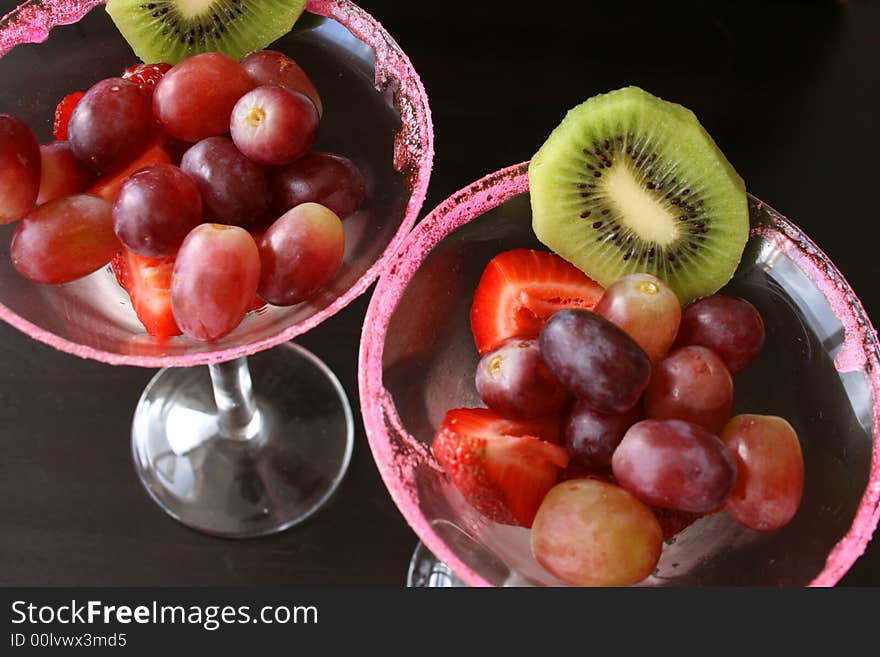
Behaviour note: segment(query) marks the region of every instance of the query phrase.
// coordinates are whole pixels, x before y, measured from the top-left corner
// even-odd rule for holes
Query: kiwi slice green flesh
[[[629,87],[591,98],[570,111],[530,162],[529,176],[534,232],[540,241],[606,287],[625,274],[640,272],[651,273],[668,283],[683,303],[718,290],[733,277],[750,232],[745,184],[689,109],[660,99],[636,87]]]
[[[166,62],[173,65],[192,55],[204,52],[222,52],[238,60],[251,51],[262,49],[291,30],[304,8],[306,0],[108,0],[106,9],[119,30],[139,58],[145,63]]]

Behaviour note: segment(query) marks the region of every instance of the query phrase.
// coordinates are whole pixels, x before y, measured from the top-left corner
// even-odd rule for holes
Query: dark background
[[[795,221],[826,251],[861,297],[870,316],[880,319],[880,260],[875,252],[880,139],[875,120],[880,112],[880,8],[869,2],[777,1],[628,3],[600,0],[547,3],[501,0],[452,3],[364,0],[361,4],[382,22],[410,56],[430,95],[436,131],[436,161],[424,214],[457,189],[491,171],[529,158],[568,109],[594,94],[632,83],[693,109],[755,194]],[[131,467],[129,432],[132,411],[153,371],[104,365],[59,353],[0,324],[0,585],[402,585],[416,539],[394,506],[377,473],[359,420],[352,469],[332,503],[308,523],[275,537],[240,542],[210,538],[191,531],[171,520],[146,496]],[[356,362],[360,326],[370,293],[298,342],[321,356],[340,377],[357,412]],[[880,547],[876,540],[842,583],[880,585]],[[1,0],[1,14],[15,3]]]

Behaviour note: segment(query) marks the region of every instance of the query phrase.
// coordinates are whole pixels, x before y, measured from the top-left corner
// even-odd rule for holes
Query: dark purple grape
[[[88,188],[95,178],[94,172],[77,159],[73,154],[67,141],[57,141],[48,144],[40,145],[41,165],[41,174],[39,192],[36,202],[40,205],[57,198],[83,192]]]
[[[223,137],[212,137],[203,140],[188,149],[181,160],[181,167],[196,183],[202,195],[202,209],[205,220],[224,224],[239,225],[249,224],[263,217],[269,206],[269,186],[265,168],[251,161],[238,150],[230,139]]]
[[[482,357],[476,369],[475,383],[479,395],[489,408],[503,416],[516,419],[528,419],[551,415],[561,410],[568,398],[568,394],[551,373],[542,360],[537,339],[512,338],[506,341]]]
[[[302,93],[309,97],[314,103],[320,116],[323,112],[320,96],[311,80],[302,68],[286,55],[277,51],[267,50],[251,52],[242,60],[241,64],[254,82],[258,85],[276,85],[286,87]]]
[[[230,131],[232,139],[238,149],[250,159],[263,164],[278,165],[290,163],[307,153],[314,143],[317,136],[319,117],[315,104],[304,94],[287,88],[274,86],[261,86],[247,93],[235,104],[230,121]]]
[[[29,213],[33,208],[39,191],[41,172],[41,161],[39,144],[30,128],[18,118],[10,115],[0,114],[0,224],[12,223]]]
[[[68,133],[71,150],[77,158],[98,172],[105,172],[124,166],[144,150],[151,135],[154,124],[150,97],[141,91],[137,85],[121,78],[109,78],[99,82],[89,89],[74,109],[68,125]]]
[[[351,160],[337,154],[318,152],[310,152],[289,165],[274,169],[270,176],[273,199],[273,209],[276,214],[281,214],[301,203],[312,202],[322,204],[334,211],[342,220],[355,212],[364,200],[365,194],[365,183],[361,173]]]
[[[737,469],[733,454],[717,437],[697,425],[678,420],[645,420],[635,424],[628,430],[613,456],[612,463],[614,476],[622,486],[646,503],[659,507],[695,513],[707,513],[719,509],[731,493],[736,481]]]
[[[647,386],[651,375],[651,363],[643,349],[621,329],[603,317],[591,311],[579,309],[568,309],[556,313],[547,322],[540,334],[540,348],[544,361],[560,383],[592,409],[607,414],[623,413],[634,406]]]
[[[200,223],[202,217],[200,192],[194,181],[182,170],[170,164],[156,164],[138,170],[125,180],[114,203],[113,210],[114,229],[120,241],[128,250],[146,257],[159,258],[173,255],[191,230]]]
[[[561,445],[566,449],[573,461],[591,469],[607,470],[611,468],[612,456],[627,430],[641,418],[641,409],[637,406],[621,414],[605,414],[594,411],[583,401],[577,400],[571,407],[563,420]]]
[[[697,345],[710,349],[720,357],[732,374],[742,371],[755,357],[764,345],[765,334],[763,321],[757,309],[749,302],[740,298],[717,294],[698,299],[684,308],[676,344],[680,346]]]

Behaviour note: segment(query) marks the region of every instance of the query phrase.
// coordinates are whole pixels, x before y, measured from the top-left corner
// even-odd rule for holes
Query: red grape
[[[249,224],[263,217],[268,208],[270,195],[267,174],[264,167],[251,161],[240,152],[228,137],[211,137],[194,145],[183,155],[180,166],[196,183],[201,193],[204,218],[209,221],[226,224],[237,225]]]
[[[641,346],[653,362],[660,360],[667,352],[675,340],[681,317],[681,306],[677,296],[663,281],[649,274],[637,273],[622,277],[607,288],[594,310],[621,328]]]
[[[0,224],[9,224],[26,215],[34,206],[39,190],[41,171],[41,161],[39,144],[30,128],[18,118],[10,115],[0,114]]]
[[[257,85],[275,85],[289,88],[304,94],[310,98],[316,106],[319,116],[323,115],[323,109],[320,97],[313,83],[303,69],[291,59],[280,52],[268,50],[263,50],[250,53],[241,61],[242,65]]]
[[[201,224],[191,231],[184,241],[176,257],[172,275],[171,294],[173,315],[181,331],[189,337],[203,341],[213,341],[229,333],[239,325],[253,302],[260,276],[260,262],[258,250],[251,235],[243,228],[213,224]]]
[[[340,268],[344,253],[344,233],[341,221],[332,211],[318,204],[308,203],[297,206],[283,215],[271,225],[260,240],[259,250],[262,267],[258,294],[270,304],[285,306],[301,302],[312,296],[328,283]]]
[[[273,210],[279,215],[301,203],[310,202],[320,203],[334,211],[343,220],[354,213],[365,199],[365,185],[363,177],[358,168],[348,159],[337,154],[318,152],[310,152],[289,165],[274,169],[270,176],[273,201]]]
[[[41,174],[39,192],[36,201],[38,206],[57,198],[85,191],[95,179],[94,173],[74,156],[67,141],[57,141],[49,144],[40,145],[41,165]]]
[[[568,394],[555,379],[542,360],[537,339],[514,338],[504,342],[481,358],[476,370],[475,383],[479,395],[489,408],[503,416],[518,419],[529,419],[554,414],[561,410],[568,398]]]
[[[730,420],[721,433],[721,439],[734,454],[739,474],[736,484],[725,506],[729,514],[737,521],[749,528],[762,531],[775,530],[787,524],[797,512],[803,492],[804,476],[804,465],[798,437],[791,425],[780,417],[759,415],[738,415]]]
[[[201,196],[195,182],[180,169],[170,164],[154,164],[137,171],[125,180],[115,200],[113,207],[114,228],[120,241],[129,251],[151,258],[159,258],[173,255],[189,232],[201,222]]]
[[[588,468],[599,470],[610,470],[613,453],[630,427],[641,418],[641,409],[637,406],[621,414],[604,414],[594,411],[584,401],[577,400],[571,407],[563,420],[561,445],[565,447],[573,461]]]
[[[242,96],[233,109],[230,121],[230,130],[232,139],[238,149],[251,160],[262,164],[277,165],[287,164],[304,155],[313,145],[317,136],[319,117],[314,104],[303,94],[283,87],[261,86]]]
[[[21,221],[16,230],[11,245],[12,263],[20,274],[33,281],[45,284],[56,284],[69,282],[87,275],[106,265],[121,247],[113,231],[111,204],[104,199],[90,195],[80,194],[60,198],[49,202],[35,209]]]
[[[224,134],[229,131],[232,109],[238,100],[255,86],[241,64],[225,54],[209,52],[192,56],[171,68],[156,85],[152,100],[154,113],[167,133],[177,139],[190,142],[196,142],[205,138]]]
[[[657,419],[675,419],[684,420],[701,426],[710,432],[718,433],[730,417],[733,403],[734,390],[731,376],[721,359],[708,349],[696,345],[677,349],[655,366],[651,380],[645,395],[645,405],[647,417]]]
[[[624,489],[597,479],[573,479],[558,484],[547,493],[535,517],[531,530],[531,547],[536,560],[550,572],[566,582],[580,586],[623,586],[640,582],[654,570],[661,554],[663,537],[660,525],[650,509]]]
[[[627,431],[612,458],[613,474],[620,484],[644,502],[659,507],[704,514],[719,509],[725,501],[733,488],[737,474],[736,463],[729,449],[714,435],[694,424],[678,420],[656,420],[650,419],[636,423]]]
[[[695,301],[684,309],[677,342],[678,345],[698,345],[706,347],[715,352],[726,365],[732,374],[742,371],[755,357],[763,347],[765,336],[763,320],[755,307],[744,299],[723,295],[712,295]]]
[[[74,109],[68,127],[68,138],[72,152],[80,160],[98,172],[105,172],[122,167],[144,150],[151,136],[154,126],[150,100],[135,84],[121,78],[109,78],[99,82],[89,89]]]
[[[644,351],[621,329],[594,312],[580,309],[568,309],[557,312],[548,320],[540,334],[541,355],[550,370],[561,384],[592,409],[604,413],[612,414],[623,413],[634,406],[647,386],[651,375],[651,363]]]

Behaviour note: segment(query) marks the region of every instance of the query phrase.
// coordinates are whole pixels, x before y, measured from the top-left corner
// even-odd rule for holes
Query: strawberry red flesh
[[[171,65],[166,63],[159,63],[155,64],[139,64],[127,68],[122,77],[131,81],[136,84],[143,90],[151,94],[160,80],[171,67]]]
[[[157,259],[149,258],[123,250],[116,254],[112,262],[112,267],[118,282],[129,294],[136,314],[148,333],[160,338],[181,335],[173,315],[171,303],[171,281],[174,262],[174,257]]]
[[[171,163],[171,158],[166,150],[162,139],[158,138],[141,153],[136,159],[120,170],[102,175],[86,193],[99,196],[113,203],[124,181],[137,170],[150,165],[162,163],[166,164]]]
[[[575,266],[553,253],[522,249],[515,249],[500,254],[491,260],[485,268],[475,293],[470,316],[472,330],[478,351],[483,355],[505,340],[513,337],[532,338],[537,336],[544,324],[555,312],[567,308],[593,308],[605,290]]]
[[[263,299],[257,294],[254,298],[252,304],[249,309],[251,311],[257,311],[261,309],[267,305],[267,302]]]
[[[57,106],[55,111],[53,127],[53,135],[58,141],[68,140],[68,125],[74,109],[79,102],[84,97],[84,92],[74,92],[64,97]]]
[[[550,416],[526,420],[516,420],[508,419],[486,408],[461,408],[448,411],[442,425],[447,425],[457,433],[483,438],[499,435],[520,436],[533,436],[555,444],[560,440],[561,420],[559,416]]]
[[[489,518],[499,523],[529,527],[546,493],[557,483],[559,470],[568,464],[568,456],[564,449],[526,433],[536,428],[536,421],[518,422],[504,419],[485,409],[456,409],[448,413],[435,437],[432,448],[435,456],[452,481],[472,506]]]

